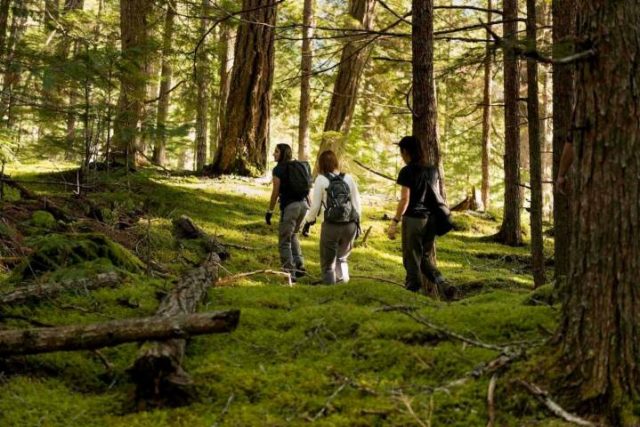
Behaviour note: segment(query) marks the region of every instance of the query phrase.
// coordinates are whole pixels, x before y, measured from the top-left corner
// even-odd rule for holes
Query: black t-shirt
[[[402,168],[399,173],[397,180],[397,184],[410,188],[410,200],[404,215],[409,217],[420,218],[426,218],[429,214],[429,209],[432,205],[432,198],[428,192],[428,187],[431,181],[437,180],[437,171],[432,167],[415,164],[412,163]]]
[[[297,198],[288,192],[288,173],[287,162],[283,162],[276,165],[273,170],[272,175],[280,179],[280,192],[279,196],[280,206],[281,212],[289,204],[293,202],[299,201],[304,199]]]

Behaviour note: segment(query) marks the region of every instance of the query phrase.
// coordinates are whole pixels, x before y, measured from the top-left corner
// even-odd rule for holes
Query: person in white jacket
[[[311,206],[305,219],[305,224],[303,228],[303,235],[308,235],[309,227],[315,223],[324,209],[324,220],[321,227],[320,246],[320,260],[323,282],[327,284],[334,284],[338,282],[349,282],[347,259],[353,247],[353,242],[358,232],[361,213],[360,197],[356,183],[352,176],[348,174],[340,173],[338,159],[333,151],[328,150],[321,153],[318,163],[319,173],[314,183],[311,193]]]

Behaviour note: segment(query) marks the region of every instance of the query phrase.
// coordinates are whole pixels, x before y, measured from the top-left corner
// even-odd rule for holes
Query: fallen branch
[[[50,298],[64,291],[72,291],[89,293],[88,291],[106,287],[112,287],[117,285],[120,281],[119,275],[114,272],[99,274],[94,278],[90,279],[83,279],[45,284],[43,285],[32,285],[21,287],[8,293],[0,294],[0,305],[14,304],[32,300],[40,300],[44,298]]]
[[[448,391],[449,388],[465,384],[470,379],[474,379],[479,378],[484,375],[494,373],[509,365],[513,361],[523,356],[524,352],[517,354],[513,354],[509,356],[502,354],[496,358],[488,362],[479,365],[459,379],[450,382],[443,386],[437,387],[434,391]]]
[[[362,275],[351,275],[350,277],[353,279],[361,279],[374,280],[386,283],[392,284],[398,286],[403,287],[404,285],[398,282],[388,279],[379,277]]]
[[[42,203],[45,210],[49,212],[58,220],[66,222],[73,222],[73,217],[64,210],[54,204],[45,197],[41,197],[32,192],[16,181],[5,175],[1,175],[0,178],[3,182],[16,189],[20,192],[21,197],[27,199],[36,200]]]
[[[547,392],[541,389],[534,384],[528,383],[519,379],[519,383],[523,386],[535,397],[549,409],[556,416],[566,421],[577,425],[595,427],[596,424],[572,414],[565,410],[549,397]]]
[[[495,390],[497,379],[497,374],[493,374],[489,383],[487,395],[488,415],[488,420],[487,427],[494,427],[495,423],[495,402],[494,404],[495,396]]]
[[[354,163],[366,170],[376,175],[391,181],[395,182],[397,180],[396,179],[390,176],[383,173],[377,171],[365,165],[359,161],[355,159],[353,159]]]
[[[230,331],[236,328],[239,318],[239,310],[234,310],[226,311],[194,314],[163,318],[155,316],[135,319],[129,319],[93,324],[11,330],[0,331],[0,356],[18,355],[100,348],[114,346],[124,343],[153,339],[161,340],[175,338],[185,338],[189,336]]]
[[[363,238],[360,242],[356,242],[356,246],[362,247],[366,247],[367,240],[373,227],[371,226],[369,226],[365,232]]]
[[[222,261],[229,257],[229,253],[225,245],[221,244],[218,239],[208,234],[194,223],[192,219],[185,215],[183,215],[175,219],[172,222],[174,230],[178,237],[188,239],[202,239],[206,250],[217,254]]]
[[[217,281],[216,286],[226,285],[235,281],[243,278],[261,274],[271,274],[286,277],[289,286],[293,286],[291,274],[287,272],[268,269],[263,270],[259,270],[250,272],[241,273],[234,275],[225,277]]]

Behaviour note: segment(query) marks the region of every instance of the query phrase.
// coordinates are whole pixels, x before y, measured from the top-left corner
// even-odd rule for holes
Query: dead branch
[[[366,170],[372,173],[388,180],[390,180],[394,182],[397,181],[392,177],[383,173],[377,171],[365,165],[359,161],[355,159],[353,159],[354,163]]]
[[[495,390],[497,379],[497,374],[493,374],[489,383],[487,395],[488,415],[488,420],[487,427],[494,427],[495,423],[495,409],[494,398]]]
[[[206,250],[217,254],[222,261],[229,257],[229,253],[226,247],[216,238],[207,234],[206,232],[194,223],[192,219],[185,215],[183,215],[172,221],[174,231],[178,237],[188,239],[202,239]]]
[[[217,281],[216,286],[226,285],[242,278],[248,277],[260,274],[271,274],[285,277],[287,280],[289,286],[293,286],[291,274],[287,272],[267,269],[249,272],[241,273],[232,276],[228,276],[221,279]]]
[[[543,390],[536,385],[522,380],[517,381],[524,387],[537,399],[542,403],[556,416],[568,422],[583,426],[595,427],[596,424],[572,414],[563,409],[563,408],[550,398],[547,392]]]
[[[363,238],[360,242],[356,242],[356,246],[362,247],[366,247],[366,243],[371,231],[373,227],[371,226],[369,226],[365,232]]]
[[[239,318],[239,311],[235,310],[184,315],[172,317],[160,317],[156,316],[134,319],[129,319],[83,325],[75,325],[0,331],[0,355],[4,356],[45,353],[49,352],[91,349],[113,346],[128,342],[133,342],[151,339],[161,340],[175,338],[185,338],[189,336],[230,331],[236,328]]]
[[[119,275],[115,272],[101,273],[90,279],[84,279],[74,280],[52,283],[41,285],[34,285],[24,286],[8,293],[0,294],[0,305],[4,305],[20,303],[31,300],[40,300],[44,298],[50,298],[64,291],[71,291],[88,293],[89,291],[105,287],[112,287],[117,285],[120,281]]]
[[[23,198],[27,199],[36,200],[42,203],[44,209],[51,213],[56,219],[66,222],[73,222],[73,217],[64,210],[54,204],[45,197],[41,197],[32,192],[22,185],[6,175],[1,175],[2,182],[6,183],[10,186],[18,190]]]
[[[404,285],[398,282],[388,279],[379,277],[362,275],[351,275],[350,277],[353,279],[362,279],[373,280],[386,283],[392,284],[398,286],[403,287]]]
[[[329,408],[331,403],[337,396],[350,382],[349,378],[345,378],[338,388],[330,395],[323,406],[316,414],[312,419],[313,422],[324,416]]]

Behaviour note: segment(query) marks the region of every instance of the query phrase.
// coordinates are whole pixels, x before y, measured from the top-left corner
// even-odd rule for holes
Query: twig
[[[354,163],[355,163],[359,166],[368,171],[383,178],[390,180],[394,182],[397,181],[392,177],[383,173],[377,171],[365,165],[359,161],[355,159],[353,159]]]
[[[409,413],[414,419],[421,427],[429,427],[429,425],[423,422],[415,413],[411,405],[412,401],[412,399],[403,394],[398,395],[398,400],[402,403],[403,403]]]
[[[91,353],[95,355],[103,364],[109,375],[113,372],[113,364],[98,350],[92,350]]]
[[[236,244],[225,242],[225,246],[232,248],[244,250],[255,250],[253,251],[259,250],[258,248],[247,246]]]
[[[466,374],[465,376],[450,382],[443,386],[440,386],[434,389],[434,391],[443,391],[448,392],[449,388],[465,384],[470,378],[478,378],[486,374],[496,372],[505,367],[514,360],[524,355],[524,351],[519,354],[514,354],[510,356],[502,354],[495,359],[478,366]]]
[[[236,396],[232,393],[231,393],[224,407],[219,416],[217,421],[211,427],[215,427],[219,426],[220,421],[221,422],[228,411],[232,402]]]
[[[549,409],[556,416],[566,421],[577,425],[595,427],[596,424],[572,414],[565,410],[549,397],[547,392],[543,390],[534,384],[521,380],[517,381],[523,386],[535,397]]]
[[[331,402],[349,383],[349,379],[345,378],[341,385],[337,388],[327,400],[323,406],[316,414],[312,419],[312,421],[315,421],[326,414],[327,409],[328,409]]]
[[[369,226],[365,232],[362,240],[356,244],[358,245],[356,246],[365,247],[366,247],[366,243],[372,229],[372,226]]]
[[[276,270],[264,269],[266,270],[259,270],[250,272],[240,273],[232,276],[228,276],[221,279],[215,285],[224,285],[235,281],[242,278],[260,274],[272,274],[286,277],[288,281],[288,285],[293,286],[292,278],[290,273]]]
[[[389,279],[378,277],[362,275],[352,275],[350,276],[353,280],[353,278],[358,279],[365,279],[374,280],[382,282],[391,284],[402,287],[405,286],[400,283],[393,281]]]
[[[488,415],[488,420],[487,427],[493,427],[495,424],[495,409],[494,398],[495,390],[497,379],[497,374],[493,374],[489,383],[487,395]]]

